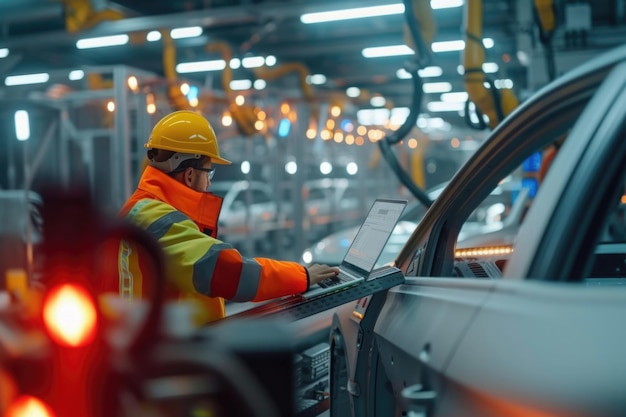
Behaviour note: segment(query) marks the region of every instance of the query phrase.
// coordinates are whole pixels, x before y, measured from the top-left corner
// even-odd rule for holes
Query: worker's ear
[[[186,168],[183,174],[183,180],[185,184],[190,188],[193,182],[192,181],[194,173],[194,169],[190,167],[189,167],[187,168]]]

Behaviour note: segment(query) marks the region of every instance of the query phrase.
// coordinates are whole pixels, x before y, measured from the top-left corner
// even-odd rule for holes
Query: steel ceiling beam
[[[0,24],[11,24],[58,18],[63,18],[64,11],[62,3],[45,3],[43,4],[39,1],[23,1],[18,3],[11,3],[0,5]]]

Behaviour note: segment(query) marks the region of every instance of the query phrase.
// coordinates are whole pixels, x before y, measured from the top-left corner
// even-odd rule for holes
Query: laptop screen
[[[397,223],[407,203],[405,200],[399,200],[377,199],[373,204],[367,216],[356,235],[346,255],[343,260],[342,265],[354,270],[366,276],[371,272],[382,251]]]

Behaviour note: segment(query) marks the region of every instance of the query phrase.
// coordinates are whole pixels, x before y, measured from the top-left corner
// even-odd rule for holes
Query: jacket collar
[[[137,188],[172,206],[189,217],[200,226],[201,230],[208,228],[214,232],[217,228],[217,221],[220,212],[223,199],[217,195],[207,192],[199,192],[192,189],[183,184],[159,170],[149,165],[145,168]]]

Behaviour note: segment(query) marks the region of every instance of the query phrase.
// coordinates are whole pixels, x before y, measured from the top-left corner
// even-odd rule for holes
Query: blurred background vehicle
[[[490,195],[472,214],[465,225],[458,243],[460,247],[484,244],[508,244],[514,235],[524,209],[527,196],[525,191],[521,196],[522,186],[520,181],[507,178],[499,186],[494,189]],[[302,254],[300,261],[307,266],[313,263],[322,263],[339,266],[360,226],[355,226],[331,234],[323,238],[306,249]],[[413,201],[405,210],[383,250],[377,262],[377,267],[393,261],[415,229],[427,209],[420,201]],[[434,200],[441,194],[447,184],[446,182],[427,191],[428,197]]]
[[[218,223],[218,238],[243,250],[250,252],[257,248],[269,250],[268,246],[272,240],[271,233],[280,227],[276,202],[272,195],[271,187],[263,182],[243,180],[239,181],[217,181],[211,185],[210,191],[224,199]]]

